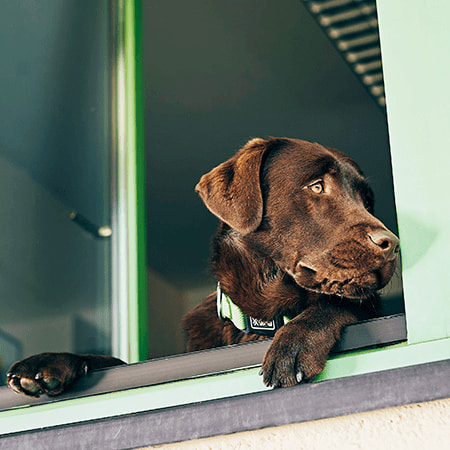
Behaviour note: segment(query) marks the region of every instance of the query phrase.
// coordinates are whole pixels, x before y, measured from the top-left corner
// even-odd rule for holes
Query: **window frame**
[[[113,71],[112,107],[113,141],[115,145],[112,152],[112,211],[113,219],[112,249],[113,343],[113,354],[130,363],[141,361],[148,357],[148,331],[146,241],[145,210],[145,171],[143,82],[142,63],[142,6],[140,0],[119,0],[110,4],[111,19]]]
[[[422,324],[416,297],[412,300],[405,294],[406,315],[381,318],[375,326],[373,322],[351,325],[340,349],[347,353],[337,353],[330,358],[323,373],[316,379],[317,383],[280,390],[269,390],[257,375],[262,357],[270,341],[223,348],[160,359],[123,367],[117,367],[90,374],[77,385],[77,390],[53,400],[31,400],[17,396],[4,388],[0,388],[0,400],[14,395],[15,402],[0,413],[1,433],[19,433],[45,427],[68,427],[75,422],[90,422],[85,426],[95,426],[93,420],[105,424],[128,419],[131,413],[136,421],[141,414],[150,417],[179,416],[191,408],[202,408],[197,402],[205,402],[206,415],[235,408],[232,414],[241,408],[254,410],[266,403],[271,407],[265,413],[265,421],[252,420],[246,429],[301,421],[300,408],[282,423],[274,419],[276,408],[281,408],[280,403],[300,404],[310,394],[314,400],[314,392],[326,392],[330,385],[339,394],[347,392],[354,401],[352,410],[330,409],[330,413],[321,412],[304,419],[310,420],[361,411],[361,392],[365,392],[377,380],[383,379],[392,390],[397,386],[399,394],[395,402],[377,403],[377,396],[382,396],[383,389],[375,389],[366,410],[440,398],[450,396],[449,387],[441,379],[449,373],[450,337],[447,329],[417,331]],[[123,48],[129,62],[134,68],[127,84],[128,111],[127,132],[131,127],[133,135],[128,143],[133,149],[128,164],[136,168],[137,155],[135,151],[142,143],[142,133],[137,103],[137,89],[142,89],[142,80],[135,84],[138,71],[135,66],[140,30],[139,19],[139,0],[122,0],[123,12],[134,20],[124,21],[124,38],[130,33],[134,36]],[[359,329],[358,338],[371,327],[376,330],[390,323],[403,323],[406,319],[408,341],[379,348],[356,350],[349,345],[349,337]],[[132,319],[129,324],[130,341],[138,342],[141,330],[145,334],[145,324],[139,322],[139,316],[145,308],[144,293],[141,289],[141,298],[134,297]],[[378,0],[382,50],[391,44],[384,28],[386,18],[396,6],[387,0]],[[395,134],[395,111],[391,110],[389,76],[386,90],[389,128],[391,137]],[[138,208],[133,210],[127,218],[138,236],[144,227],[137,210],[143,206],[142,202]],[[430,298],[427,306],[433,319],[440,314],[441,300]],[[241,423],[231,430],[211,429],[206,435],[210,436],[227,432],[244,431]],[[356,378],[361,388],[358,395],[353,395],[349,389]],[[396,342],[406,339],[406,326],[400,333],[396,327]],[[191,433],[186,432],[182,440],[203,436],[191,428]],[[138,280],[138,268],[126,268]],[[139,205],[136,191],[130,198],[131,203]],[[137,172],[130,174],[127,186],[138,176]],[[139,241],[136,237],[127,243],[132,247]],[[422,386],[420,395],[413,396],[418,385]],[[397,161],[393,156],[395,182]],[[210,367],[205,374],[203,363]],[[385,63],[384,71],[392,75]],[[299,402],[291,402],[298,394]],[[450,307],[445,306],[444,318]],[[403,247],[403,252],[408,251],[408,244]],[[388,339],[379,345],[393,342]],[[394,144],[391,152],[398,152]],[[132,253],[134,260],[138,260],[136,253]],[[402,238],[402,222],[399,226]],[[141,349],[135,355],[143,354]],[[399,106],[393,102],[394,109]],[[396,189],[401,181],[397,180]]]

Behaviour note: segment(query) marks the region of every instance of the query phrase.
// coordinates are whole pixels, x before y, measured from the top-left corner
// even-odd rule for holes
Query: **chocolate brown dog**
[[[208,209],[220,219],[219,229],[213,241],[213,268],[221,288],[184,317],[182,325],[188,336],[187,350],[191,351],[261,339],[274,334],[273,341],[263,361],[262,371],[266,385],[283,387],[312,379],[323,370],[328,354],[339,339],[345,326],[376,315],[379,297],[375,292],[387,284],[394,271],[399,247],[398,238],[373,216],[373,194],[357,164],[341,152],[315,143],[285,138],[252,139],[232,158],[203,176],[196,188]],[[8,385],[17,392],[37,396],[44,392],[54,396],[62,391],[89,370],[124,363],[118,359],[91,355],[86,356],[63,353],[48,353],[31,357],[13,365],[8,374]]]

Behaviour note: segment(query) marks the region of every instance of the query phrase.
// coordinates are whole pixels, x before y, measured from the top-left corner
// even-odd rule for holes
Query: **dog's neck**
[[[292,316],[296,315],[307,306],[310,301],[319,296],[307,291],[296,284],[291,277],[280,268],[271,258],[255,248],[249,240],[222,224],[219,229],[213,243],[213,249],[212,264],[217,278],[224,292],[232,298],[234,303],[239,306],[244,314],[248,316],[255,316],[263,320],[271,320],[275,317],[285,315]],[[276,296],[277,302],[272,301]]]

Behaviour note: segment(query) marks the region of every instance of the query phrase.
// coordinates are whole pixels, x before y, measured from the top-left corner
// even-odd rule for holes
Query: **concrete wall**
[[[366,450],[391,449],[417,449],[421,448],[442,450],[450,448],[450,399],[436,401],[334,418],[299,424],[290,425],[236,434],[149,448],[180,449],[186,450],[233,449],[294,449],[321,450],[330,448],[337,449],[362,449]]]

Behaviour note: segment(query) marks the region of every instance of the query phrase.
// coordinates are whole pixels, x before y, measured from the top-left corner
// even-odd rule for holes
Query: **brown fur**
[[[288,315],[292,320],[278,331],[263,363],[264,380],[267,385],[284,386],[315,377],[323,368],[330,350],[336,344],[344,327],[361,319],[375,315],[378,298],[375,292],[386,284],[393,274],[399,241],[373,214],[373,194],[357,164],[339,151],[300,140],[274,138],[266,141],[260,139],[252,140],[236,155],[204,176],[196,188],[206,205],[221,221],[213,243],[213,269],[223,290],[245,314],[263,320],[271,320],[278,316]],[[188,351],[261,339],[255,335],[246,335],[238,330],[227,320],[217,318],[215,296],[211,296],[184,317],[183,326],[188,334]]]
[[[252,139],[233,157],[202,177],[196,189],[210,211],[221,220],[212,247],[212,266],[223,290],[246,315],[262,320],[271,320],[277,316],[289,316],[292,320],[278,330],[261,365],[266,385],[287,386],[311,379],[323,370],[329,352],[339,339],[345,326],[375,315],[378,302],[376,291],[386,285],[393,273],[398,251],[398,240],[373,214],[373,194],[357,164],[339,151],[305,141],[282,138]],[[44,392],[54,396],[65,390],[78,378],[89,370],[124,363],[116,358],[62,353],[45,353],[28,358],[13,365],[7,375],[7,383],[14,391],[36,397]],[[187,350],[191,351],[257,340],[263,337],[241,332],[232,323],[217,316],[215,293],[184,317],[182,325],[188,336]]]

